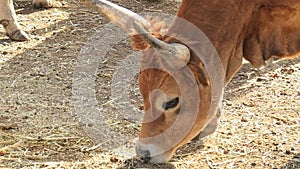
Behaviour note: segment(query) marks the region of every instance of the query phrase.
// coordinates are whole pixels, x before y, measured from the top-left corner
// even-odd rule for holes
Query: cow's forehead
[[[177,86],[176,82],[172,76],[170,74],[163,70],[154,68],[149,68],[151,69],[146,69],[140,72],[139,82],[142,83],[142,88],[146,88],[150,91],[156,89],[161,89],[166,91],[170,89],[170,88],[174,88]]]

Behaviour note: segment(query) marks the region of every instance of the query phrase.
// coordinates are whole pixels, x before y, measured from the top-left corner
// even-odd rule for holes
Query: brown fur
[[[205,33],[216,49],[223,65],[227,84],[242,65],[242,59],[244,58],[251,62],[253,66],[258,67],[264,65],[265,61],[274,56],[281,58],[291,56],[297,56],[300,51],[300,0],[187,0],[183,0],[181,5],[178,11],[177,16],[186,20],[192,23]],[[142,65],[154,65],[162,70],[149,69],[141,72],[139,82],[140,90],[144,100],[145,112],[144,118],[148,118],[152,114],[158,112],[153,105],[158,100],[150,99],[150,93],[155,89],[160,89],[167,95],[176,96],[181,97],[181,93],[185,93],[185,91],[180,91],[178,86],[172,77],[167,73],[167,69],[161,60],[150,47],[141,37],[135,34],[132,38],[132,45],[135,50],[143,50]],[[205,68],[196,54],[191,50],[191,59],[187,66],[190,68],[197,82],[201,103],[200,101],[199,110],[196,121],[191,130],[179,143],[163,154],[155,157],[153,162],[167,161],[176,149],[190,140],[203,130],[212,98],[210,91],[211,90],[210,81]],[[183,125],[190,124],[191,119],[188,119],[189,112],[184,112],[181,118],[178,112],[178,108],[172,112],[162,112],[158,119],[149,123],[143,123],[139,138],[146,138],[160,134],[167,130],[174,122],[176,118],[180,118]],[[152,22],[152,27],[160,29],[155,29],[149,30],[155,37],[168,43],[174,42],[182,43],[171,37],[166,36],[160,32],[162,26],[156,26],[155,22]],[[176,136],[168,136],[163,140],[140,143],[140,145],[154,144],[160,147],[166,146],[168,141],[172,141]],[[176,24],[176,19],[168,31],[175,34],[183,30],[189,30],[186,24]],[[194,98],[181,98],[182,102],[180,105],[187,104],[199,104],[193,102]],[[181,89],[185,90],[193,85],[185,86]],[[207,125],[216,128],[216,123]],[[199,46],[199,48],[205,48],[205,46]]]
[[[281,58],[288,56],[294,56],[300,52],[300,1],[294,0],[255,0],[251,1],[245,0],[200,0],[196,1],[192,0],[183,0],[178,12],[177,16],[187,20],[194,24],[206,34],[214,45],[218,52],[226,72],[227,83],[241,66],[243,57],[252,63],[253,66],[258,67],[264,65],[265,61],[269,59],[273,56],[277,56]],[[226,3],[226,9],[224,6]]]
[[[202,63],[198,57],[197,58],[193,52],[192,50],[191,52],[192,56],[195,56],[195,57],[191,57],[191,59],[189,63],[189,66],[197,80],[198,83],[206,86],[210,84],[209,83],[208,76],[203,64]],[[148,31],[156,38],[160,40],[164,41],[168,43],[181,43],[181,42],[171,37],[167,36],[162,32],[162,28],[163,28],[165,23],[158,20],[158,18],[147,18],[150,23],[151,23],[150,27]],[[133,49],[138,50],[144,50],[150,48],[151,46],[146,42],[138,35],[135,35],[131,36],[131,44]],[[157,61],[157,63],[161,69],[167,69],[161,60],[161,57],[154,57]],[[146,53],[147,57],[145,63],[150,63],[148,58],[152,58],[155,55],[147,54]]]
[[[194,24],[206,34],[217,50],[222,61],[226,74],[226,80],[229,81],[235,73],[241,66],[243,57],[251,63],[254,67],[259,67],[265,64],[265,61],[275,56],[279,58],[298,56],[300,51],[300,1],[294,0],[284,0],[286,1],[270,0],[243,1],[237,0],[217,0],[213,3],[209,0],[200,0],[196,1],[190,0],[184,0],[180,7],[177,15]],[[157,38],[169,42],[171,41],[159,32],[162,26],[161,22],[157,24],[157,19],[151,21],[153,27],[149,31]],[[145,49],[151,47],[137,35],[132,37],[132,45],[134,49],[139,50]],[[182,26],[178,27],[175,23],[170,30],[183,29],[187,29]],[[225,9],[222,5],[227,4]]]
[[[156,18],[149,18],[148,16],[147,20],[150,22],[150,26],[147,31],[151,33],[154,37],[160,40],[166,39],[162,33],[162,29],[164,25],[164,22],[158,20],[160,19]],[[132,48],[136,50],[143,50],[151,47],[150,46],[147,42],[146,42],[138,35],[133,35],[132,37],[131,35],[132,44]]]

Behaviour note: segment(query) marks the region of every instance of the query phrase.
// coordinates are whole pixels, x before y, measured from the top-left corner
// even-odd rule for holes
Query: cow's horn
[[[117,24],[126,31],[131,34],[136,34],[136,33],[133,27],[133,23],[136,22],[137,22],[145,26],[145,27],[149,27],[150,25],[150,23],[145,19],[141,16],[127,9],[110,2],[106,0],[85,0],[87,1],[92,5],[94,6],[106,15],[108,16],[111,21]]]
[[[170,66],[176,69],[179,69],[187,65],[187,64],[190,60],[190,52],[188,48],[184,45],[177,43],[173,43],[169,44],[154,37],[147,31],[141,26],[137,23],[135,21],[134,26],[134,27],[137,33],[150,45],[156,50],[158,51],[168,64]]]
[[[141,16],[125,8],[119,6],[106,0],[86,0],[96,7],[109,17],[111,21],[117,24],[122,28],[129,32],[131,34],[140,34],[144,40],[152,46],[156,50],[157,50],[166,61],[168,65],[176,69],[182,68],[189,62],[190,58],[190,54],[189,49],[185,46],[181,44],[175,43],[169,44],[159,40],[155,38],[140,25],[142,25],[145,27],[150,27],[150,23],[145,19]]]

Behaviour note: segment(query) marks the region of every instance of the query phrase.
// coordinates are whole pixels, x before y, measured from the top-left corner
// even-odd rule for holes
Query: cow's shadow
[[[299,63],[300,59],[300,57],[296,57],[295,59],[286,59],[275,61],[266,61],[266,65],[262,67],[259,69],[253,67],[250,63],[246,62],[242,65],[241,69],[235,74],[229,83],[226,87],[225,93],[223,102],[224,101],[229,101],[234,98],[243,95],[246,89],[248,90],[252,88],[254,88],[258,86],[268,84],[271,79],[272,79],[272,75],[270,73],[268,76],[268,72],[272,72],[272,70],[283,68],[287,66]],[[274,74],[274,78],[276,78],[276,74]],[[228,96],[227,93],[231,93]]]
[[[14,7],[16,11],[16,14],[26,15],[40,11],[47,10],[49,9],[47,8],[35,8],[32,3],[31,1],[19,1],[21,2],[14,3]],[[53,6],[53,8],[64,8],[64,5],[60,2],[56,0],[52,0]]]
[[[19,1],[16,3],[14,3],[14,7],[16,11],[16,14],[20,14],[25,15],[33,13],[39,11],[44,10],[46,9],[40,8],[34,8],[31,1],[20,1],[19,3]]]

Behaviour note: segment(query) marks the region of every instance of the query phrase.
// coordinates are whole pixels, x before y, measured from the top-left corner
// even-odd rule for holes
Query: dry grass
[[[224,102],[225,110],[217,132],[213,135],[201,141],[190,143],[179,150],[169,164],[156,165],[144,163],[138,159],[119,156],[106,150],[103,143],[95,142],[88,137],[74,114],[74,107],[72,103],[72,85],[74,68],[76,65],[78,53],[89,37],[102,25],[108,22],[105,17],[83,6],[75,0],[58,1],[55,8],[46,10],[36,10],[29,7],[27,2],[18,3],[18,17],[22,25],[32,38],[31,42],[12,42],[5,36],[2,27],[0,31],[0,160],[0,168],[164,168],[272,168],[291,169],[300,168],[300,125],[300,60],[286,61],[273,64],[273,67],[258,71],[245,64],[227,88]],[[110,52],[110,56],[99,68],[96,80],[97,99],[100,105],[104,105],[104,110],[115,118],[113,124],[119,132],[135,137],[139,129],[139,123],[119,119],[115,114],[115,107],[110,99],[110,81],[118,63],[126,53],[131,52],[127,39],[113,47]],[[159,11],[163,6],[167,8],[166,12],[175,14],[177,4],[173,1],[151,2],[142,2],[138,0],[119,1],[115,1],[136,11]],[[133,93],[137,91],[136,85],[133,85]],[[133,99],[139,99],[137,94]]]

